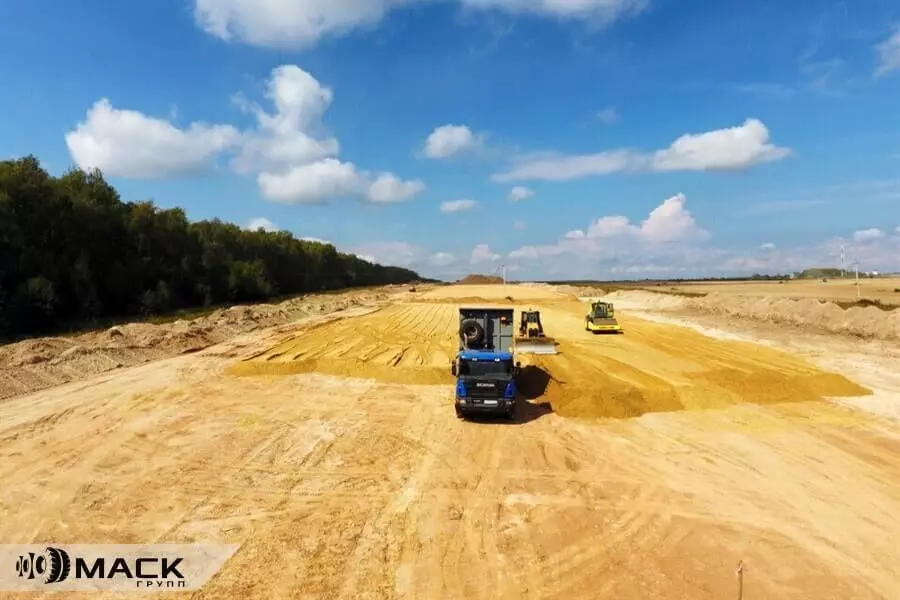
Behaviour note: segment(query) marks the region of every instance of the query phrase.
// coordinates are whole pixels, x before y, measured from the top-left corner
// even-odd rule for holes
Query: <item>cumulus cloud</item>
[[[513,158],[513,166],[506,171],[492,175],[492,180],[500,183],[531,180],[564,181],[595,175],[603,175],[632,169],[635,164],[635,155],[627,149],[583,155],[565,155],[554,152],[533,153]]]
[[[268,232],[274,232],[279,230],[277,226],[273,222],[266,218],[258,217],[250,220],[247,225],[247,229],[255,231],[261,228]]]
[[[428,158],[437,159],[447,158],[465,152],[475,150],[483,145],[483,135],[475,135],[468,126],[448,124],[435,128],[426,140],[424,148],[425,154]]]
[[[535,194],[533,191],[523,186],[514,186],[510,192],[509,196],[509,200],[513,202],[517,202],[534,196]]]
[[[473,249],[470,256],[470,263],[474,265],[483,263],[497,261],[502,257],[499,254],[492,252],[488,244],[478,244]]]
[[[377,177],[369,186],[367,196],[372,203],[387,203],[402,202],[410,199],[424,191],[425,185],[421,180],[403,181],[393,174],[389,173],[385,173]]]
[[[615,107],[607,107],[595,113],[595,118],[600,122],[604,124],[613,124],[620,121],[621,117]]]
[[[347,250],[365,260],[380,264],[393,266],[408,267],[422,257],[422,250],[416,246],[406,242],[373,242],[353,246]]]
[[[354,30],[375,26],[390,10],[407,5],[424,3],[429,0],[301,0],[194,0],[194,15],[196,23],[208,33],[224,40],[238,40],[256,46],[283,48],[303,48],[311,46],[323,38],[341,36]],[[649,6],[649,0],[457,0],[463,7],[485,10],[489,9],[571,20],[580,20],[605,25],[619,19],[638,14]]]
[[[514,264],[536,266],[543,269],[553,265],[560,275],[576,277],[596,276],[600,269],[608,270],[643,265],[690,265],[709,258],[705,243],[710,237],[710,233],[698,225],[686,206],[686,198],[682,193],[665,200],[639,222],[632,222],[629,218],[619,215],[604,216],[593,220],[585,228],[568,231],[555,243],[523,246],[508,253],[508,259]]]
[[[166,178],[192,174],[208,169],[213,166],[218,155],[240,142],[240,133],[232,126],[194,123],[183,129],[178,128],[165,119],[149,116],[139,112],[114,108],[108,99],[104,98],[95,103],[87,112],[86,118],[64,137],[71,156],[78,167],[85,170],[97,168],[109,176],[132,178]]]
[[[769,242],[765,242],[767,243],[762,243],[760,247],[763,250],[772,250],[776,248],[776,244]]]
[[[420,180],[404,181],[391,173],[372,174],[358,169],[353,163],[337,159],[339,144],[335,138],[319,134],[323,130],[321,119],[333,99],[333,90],[322,85],[309,73],[294,65],[284,65],[273,69],[267,88],[266,96],[275,109],[271,113],[243,100],[241,104],[257,118],[257,128],[246,135],[241,151],[232,162],[239,172],[258,172],[257,179],[261,193],[266,199],[286,203],[321,203],[333,198],[351,196],[375,203],[389,203],[409,200],[423,191],[426,185]]]
[[[304,241],[313,242],[323,244],[333,244],[330,241],[315,237],[306,236],[304,237],[299,238]]]
[[[214,164],[217,157],[227,151],[233,153],[229,164],[237,173],[256,176],[261,195],[267,199],[284,203],[320,203],[336,197],[352,196],[373,203],[389,203],[410,200],[426,188],[421,180],[403,180],[391,172],[370,173],[338,158],[339,144],[336,138],[325,133],[321,120],[333,100],[333,91],[296,65],[282,65],[272,70],[264,95],[274,109],[268,111],[239,95],[235,98],[240,108],[254,116],[255,126],[241,133],[231,125],[192,124],[187,129],[179,129],[166,120],[148,116],[136,111],[114,109],[107,100],[101,100],[88,111],[86,120],[65,136],[74,161],[82,168],[99,168],[109,175],[136,178],[160,178],[195,172]]]
[[[272,70],[265,96],[273,105],[275,110],[271,113],[238,95],[237,100],[240,106],[255,117],[258,128],[245,134],[240,151],[232,160],[233,167],[239,172],[284,169],[299,164],[305,164],[336,155],[339,149],[338,141],[334,137],[313,135],[311,131],[320,129],[320,119],[331,104],[333,96],[332,89],[323,86],[310,74],[294,65],[282,65]]]
[[[437,252],[429,257],[428,262],[433,265],[439,267],[448,266],[456,261],[455,257],[453,254],[445,252]]]
[[[258,182],[262,195],[269,200],[290,204],[310,204],[321,203],[331,198],[358,194],[362,192],[362,182],[353,163],[345,163],[332,158],[316,162],[292,167],[286,170],[277,172],[261,172],[258,177]]]
[[[469,211],[473,210],[477,205],[476,201],[469,199],[457,199],[459,200],[445,201],[440,206],[440,211],[445,214],[452,214]]]
[[[875,73],[875,77],[881,77],[893,71],[900,69],[900,27],[897,27],[892,35],[885,41],[877,45],[876,50],[879,58]]]
[[[237,39],[252,45],[267,47],[294,48],[308,47],[326,36],[343,34],[357,28],[373,25],[379,22],[391,5],[405,3],[401,0],[269,0],[262,2],[255,0],[195,0],[194,13],[196,23],[208,33],[225,40]]]
[[[592,154],[568,155],[552,152],[537,153],[515,157],[511,168],[492,176],[493,181],[502,182],[533,180],[564,181],[590,176],[603,175],[620,172],[720,171],[741,170],[757,165],[783,159],[791,155],[793,151],[769,143],[769,131],[762,122],[756,119],[747,119],[742,125],[703,133],[682,135],[667,148],[649,154],[627,149],[610,150]]]
[[[565,240],[599,239],[629,237],[637,238],[646,243],[657,244],[690,241],[702,241],[708,238],[709,233],[697,225],[692,215],[685,207],[686,198],[682,193],[667,199],[653,210],[639,225],[631,223],[626,216],[608,216],[596,219],[584,230],[573,230],[564,235]]]
[[[791,155],[791,149],[777,147],[769,143],[769,131],[763,123],[756,119],[748,119],[740,126],[698,134],[686,134],[680,137],[666,149],[656,152],[653,157],[652,169],[658,171],[740,170],[759,164],[780,160]]]
[[[868,229],[855,231],[853,235],[853,240],[858,243],[870,242],[881,238],[885,235],[883,231],[877,228],[872,228]]]

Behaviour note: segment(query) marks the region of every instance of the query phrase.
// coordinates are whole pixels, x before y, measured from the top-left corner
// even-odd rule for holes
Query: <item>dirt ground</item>
[[[730,295],[805,298],[852,302],[860,298],[879,301],[900,306],[900,278],[888,278],[860,279],[858,292],[854,276],[851,272],[845,279],[829,279],[825,282],[818,280],[791,280],[781,283],[776,281],[764,282],[698,282],[662,287],[690,293],[703,292],[713,292]]]
[[[900,580],[900,428],[900,350],[891,343],[785,330],[771,323],[734,331],[725,315],[706,315],[703,322],[639,303],[649,295],[621,296],[622,335],[596,336],[583,331],[584,306],[568,288],[493,285],[439,287],[253,331],[196,351],[9,398],[0,403],[0,541],[84,543],[210,542],[237,543],[242,547],[197,598],[503,598],[718,599],[738,597],[737,564],[744,561],[744,598],[895,598]],[[456,306],[479,300],[541,310],[546,330],[561,343],[559,356],[523,356],[524,403],[515,422],[456,420],[448,362],[455,349]]]

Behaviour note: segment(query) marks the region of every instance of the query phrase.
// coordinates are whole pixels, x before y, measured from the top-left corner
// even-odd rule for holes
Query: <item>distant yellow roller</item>
[[[614,307],[612,303],[599,301],[591,303],[591,310],[585,317],[585,330],[596,333],[600,332],[617,333],[621,332],[621,328],[614,316]]]

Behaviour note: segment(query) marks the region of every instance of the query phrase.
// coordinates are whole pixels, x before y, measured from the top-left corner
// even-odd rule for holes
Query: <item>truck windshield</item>
[[[487,376],[506,377],[512,373],[512,361],[474,360],[470,359],[466,360],[460,360],[459,375],[474,376]]]

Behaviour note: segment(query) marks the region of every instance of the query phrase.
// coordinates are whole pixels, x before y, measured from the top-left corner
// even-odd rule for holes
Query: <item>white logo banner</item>
[[[198,590],[210,579],[239,548],[237,544],[124,544],[0,544],[0,591],[175,591]]]

